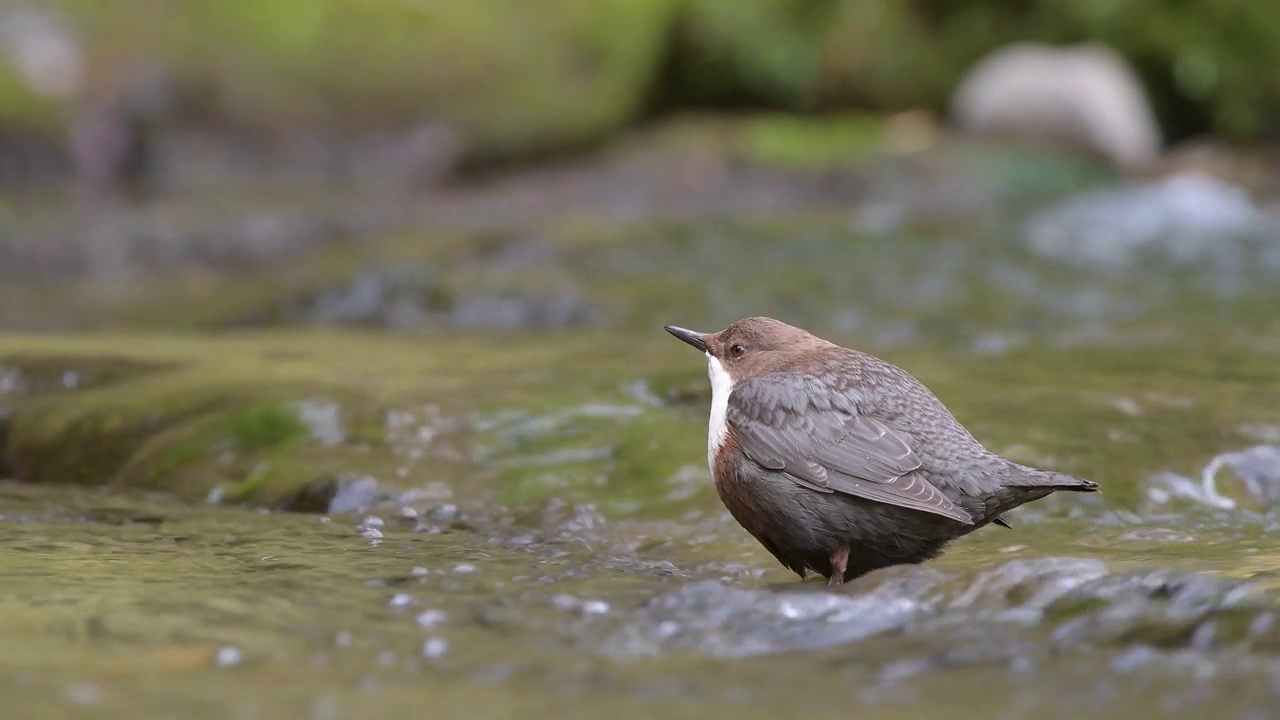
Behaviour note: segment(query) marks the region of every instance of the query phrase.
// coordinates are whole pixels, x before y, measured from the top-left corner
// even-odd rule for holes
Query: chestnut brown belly
[[[735,520],[785,566],[804,578],[809,570],[829,579],[831,572],[830,555],[843,545],[850,549],[845,581],[876,569],[898,564],[921,562],[937,556],[957,532],[957,523],[939,516],[836,493],[824,493],[804,487],[783,474],[763,469],[744,456],[731,433],[717,455],[713,474],[718,495]]]

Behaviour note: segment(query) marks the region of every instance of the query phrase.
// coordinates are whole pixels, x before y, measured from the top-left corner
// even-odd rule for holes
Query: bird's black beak
[[[704,333],[694,331],[676,326],[667,325],[664,329],[677,338],[700,350],[706,352],[707,346],[704,340]]]

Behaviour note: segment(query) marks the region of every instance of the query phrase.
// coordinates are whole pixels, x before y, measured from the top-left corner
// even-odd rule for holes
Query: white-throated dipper
[[[755,317],[737,321],[718,333],[703,333],[669,325],[665,330],[706,354],[712,391],[707,458],[719,496],[734,518],[786,567],[804,578],[810,570],[826,578],[832,587],[876,569],[904,563],[919,563],[938,556],[950,541],[991,522],[1009,527],[1001,513],[1059,490],[1097,491],[1095,482],[1012,463],[985,448],[922,383],[902,369],[864,353],[844,348],[772,318]]]

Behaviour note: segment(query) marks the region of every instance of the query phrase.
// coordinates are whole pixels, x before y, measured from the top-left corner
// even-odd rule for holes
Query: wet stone
[[[924,609],[920,603],[908,598],[873,595],[850,596],[831,593],[779,593],[730,587],[713,581],[695,582],[650,601],[631,623],[605,641],[606,652],[621,655],[656,655],[674,649],[693,650],[715,656],[738,657],[790,650],[811,649],[847,643],[898,628]]]
[[[1180,175],[1131,187],[1092,189],[1037,214],[1028,221],[1026,233],[1033,250],[1046,256],[1097,267],[1122,267],[1143,259],[1143,251],[1152,250],[1177,262],[1201,262],[1217,267],[1238,267],[1247,239],[1262,238],[1273,231],[1276,220],[1254,206],[1243,189],[1206,176]]]
[[[1034,560],[1016,560],[1005,563],[991,570],[979,573],[961,593],[949,602],[948,607],[955,609],[1001,610],[1007,614],[1011,610],[1021,614],[1033,613],[1037,615],[1054,602],[1084,584],[1102,577],[1106,574],[1106,565],[1097,559],[1047,558]]]
[[[562,287],[539,292],[529,291],[488,292],[484,290],[452,287],[433,266],[411,265],[402,267],[377,267],[364,269],[346,281],[312,291],[290,301],[270,315],[275,322],[375,327],[395,331],[410,331],[436,327],[467,329],[506,329],[579,327],[599,324],[600,315],[587,298],[566,279]],[[499,267],[490,271],[496,283],[511,272]]]
[[[962,577],[920,567],[892,573],[880,580],[858,581],[839,592],[827,592],[816,583],[771,589],[746,589],[709,581],[694,582],[653,599],[605,634],[598,650],[610,655],[661,655],[682,650],[715,657],[740,657],[800,650],[817,650],[849,645],[852,653],[864,642],[908,642],[933,648],[928,663],[956,664],[989,663],[1030,668],[1053,649],[1112,647],[1124,654],[1137,647],[1206,652],[1242,642],[1256,647],[1276,640],[1274,610],[1246,583],[1172,571],[1114,574],[1097,560],[1063,558],[1011,561],[986,571]],[[911,675],[925,670],[921,662],[906,660],[885,670],[892,676]],[[556,598],[558,608],[577,607],[575,598]],[[1046,629],[1052,637],[1051,646],[1039,641]]]
[[[1190,648],[1194,646],[1198,630],[1219,619],[1230,620],[1231,625],[1246,628],[1234,637],[1221,637],[1222,642],[1236,642],[1248,639],[1247,629],[1255,618],[1268,612],[1249,584],[1190,574],[1181,574],[1170,571],[1152,571],[1147,573],[1108,576],[1087,584],[1061,601],[1049,614],[1059,616],[1060,623],[1054,631],[1054,639],[1060,645],[1095,644],[1128,645],[1132,643],[1143,643],[1166,648]]]

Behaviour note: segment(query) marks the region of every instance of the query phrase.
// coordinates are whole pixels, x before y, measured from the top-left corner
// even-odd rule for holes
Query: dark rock
[[[596,324],[600,316],[584,296],[568,287],[547,291],[510,290],[502,291],[454,287],[441,278],[435,267],[425,265],[410,265],[401,267],[374,268],[360,272],[349,280],[310,292],[267,315],[278,322],[296,322],[373,327],[402,332],[444,327],[469,330],[578,327]],[[503,273],[502,262],[497,262],[488,272],[499,275]],[[503,284],[496,277],[491,285]]]
[[[1107,647],[1131,654],[1137,648],[1201,652],[1228,646],[1274,647],[1278,640],[1274,603],[1245,583],[1167,570],[1111,574],[1100,561],[1068,558],[1012,561],[964,578],[918,566],[871,576],[848,587],[854,592],[829,593],[812,584],[790,584],[773,590],[737,588],[714,582],[694,582],[649,601],[601,644],[603,652],[624,655],[656,655],[679,651],[727,657],[827,648],[882,638],[881,642],[941,645],[930,657],[945,664],[988,662],[1034,665],[1037,655],[1055,650]],[[1053,634],[1051,648],[1036,640],[1046,628]],[[892,671],[912,673],[923,669],[913,665]]]

